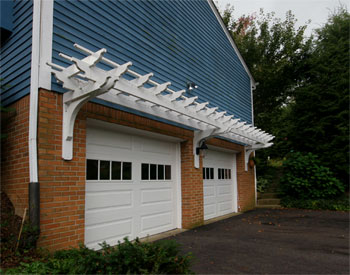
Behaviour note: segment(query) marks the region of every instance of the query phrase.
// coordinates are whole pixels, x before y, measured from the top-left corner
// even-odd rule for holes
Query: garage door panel
[[[204,196],[206,197],[215,196],[215,187],[213,186],[204,186]]]
[[[174,202],[172,201],[168,201],[166,202],[162,202],[149,204],[141,205],[140,206],[138,209],[138,214],[140,214],[140,216],[145,216],[150,214],[150,213],[154,214],[158,214],[165,211],[172,211],[172,210],[174,206]]]
[[[204,210],[206,219],[207,219],[216,215],[216,203],[214,204],[207,204],[204,206]]]
[[[234,210],[234,174],[236,162],[235,161],[235,155],[232,153],[221,152],[221,151],[208,150],[207,154],[203,161],[203,168],[212,168],[214,171],[214,178],[212,178],[203,180],[204,206],[204,219],[206,220],[233,212]],[[229,171],[225,170],[224,177],[219,179],[218,173],[224,169],[231,169],[231,179],[228,179]]]
[[[156,231],[161,230],[163,229],[161,228],[167,227],[172,225],[173,219],[172,211],[168,211],[164,212],[163,210],[163,212],[155,214],[141,216],[141,231],[144,232],[152,230]]]
[[[86,184],[86,193],[93,194],[93,193],[106,192],[132,192],[134,188],[135,184],[134,182],[130,181],[117,181],[106,183],[102,181],[87,181]]]
[[[113,149],[113,148],[120,149],[125,149],[132,150],[133,140],[129,135],[118,133],[106,130],[99,128],[89,128],[88,131],[87,139],[87,143],[89,146],[89,152],[93,152],[95,148],[95,146],[99,146],[100,148],[104,148],[102,147]],[[118,142],[115,141],[117,140]]]
[[[229,184],[225,185],[218,185],[217,188],[217,193],[220,197],[220,195],[224,195],[230,193],[232,193],[232,186]]]
[[[85,221],[86,225],[90,225],[100,223],[121,220],[126,219],[132,217],[135,211],[135,207],[133,202],[133,206],[116,207],[116,208],[111,207],[105,208],[87,210],[86,213]]]
[[[219,212],[230,211],[232,210],[232,203],[229,201],[225,201],[221,203],[218,203],[218,210]]]
[[[109,243],[120,241],[126,236],[132,239],[158,233],[176,228],[176,201],[176,182],[177,146],[173,143],[151,139],[145,137],[120,134],[88,128],[87,135],[87,159],[127,162],[132,162],[132,180],[90,180],[86,182],[85,232],[85,243],[90,247],[95,248],[96,243],[105,240]],[[141,164],[171,165],[171,180],[141,180]]]
[[[158,141],[156,143],[152,140],[142,140],[141,143],[141,151],[149,153],[152,153],[159,154],[167,156],[171,155],[173,150],[173,146],[169,145],[169,143],[168,142]]]
[[[99,248],[98,243],[102,243],[104,240],[110,244],[117,244],[118,240],[122,240],[126,236],[132,236],[132,231],[133,219],[128,217],[128,219],[120,220],[108,223],[102,225],[98,225],[86,226],[85,235],[85,239],[90,240],[85,244],[90,247]]]
[[[171,188],[165,188],[163,189],[141,190],[141,201],[142,205],[153,204],[157,204],[171,201],[173,193]]]
[[[133,191],[129,190],[131,191],[107,191],[91,193],[87,193],[86,195],[86,199],[89,203],[89,206],[86,208],[87,210],[103,208],[114,208],[115,210],[119,208],[120,207],[132,207],[133,199]]]

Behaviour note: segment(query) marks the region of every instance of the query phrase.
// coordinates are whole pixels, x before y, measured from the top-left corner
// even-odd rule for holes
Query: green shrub
[[[6,271],[8,274],[23,273],[50,274],[192,274],[190,269],[191,255],[181,255],[178,244],[172,240],[165,240],[153,243],[141,243],[138,239],[132,243],[126,238],[124,242],[112,247],[104,243],[101,245],[102,249],[97,251],[88,248],[84,246],[74,249],[57,251],[54,255],[45,262],[35,262],[28,264],[23,264],[18,268]]]
[[[290,208],[299,208],[303,209],[322,210],[348,211],[350,211],[349,198],[329,199],[309,200],[301,199],[297,199],[289,197],[285,197],[281,199],[281,204],[283,207]]]
[[[310,153],[304,154],[297,152],[291,153],[283,163],[283,175],[281,179],[281,186],[282,195],[300,199],[315,199],[334,198],[345,192],[344,186],[339,180],[334,177],[332,172],[326,167],[322,166],[316,155]]]
[[[268,188],[270,184],[270,182],[267,178],[263,177],[257,177],[257,191],[261,193],[264,193]]]

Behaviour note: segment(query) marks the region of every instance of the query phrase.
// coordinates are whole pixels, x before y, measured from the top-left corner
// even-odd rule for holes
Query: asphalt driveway
[[[349,274],[349,212],[344,212],[274,209],[258,209],[179,234],[170,239],[175,239],[181,244],[184,252],[192,252],[195,258],[192,270],[198,274],[240,274],[245,273],[254,274],[258,273],[269,274]]]

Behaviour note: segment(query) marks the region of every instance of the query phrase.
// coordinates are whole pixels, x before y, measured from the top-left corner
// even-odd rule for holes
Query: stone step
[[[260,196],[261,199],[267,199],[278,198],[278,193],[261,193]]]
[[[274,198],[271,198],[267,199],[259,199],[258,201],[258,205],[279,205],[280,203],[280,199]]]

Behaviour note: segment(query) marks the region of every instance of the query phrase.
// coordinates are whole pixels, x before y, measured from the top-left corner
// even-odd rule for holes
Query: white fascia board
[[[222,20],[221,16],[215,5],[212,0],[207,0],[209,4],[217,19],[225,33],[228,39],[235,51],[238,57],[246,71],[250,78],[252,82],[253,86],[255,86],[255,81],[248,67],[240,53],[234,41],[231,36]]]
[[[51,91],[51,68],[46,63],[52,61],[53,25],[53,16],[54,0],[41,0],[41,11],[40,18],[41,16],[40,29],[40,57],[39,80],[39,88],[43,88]]]

